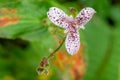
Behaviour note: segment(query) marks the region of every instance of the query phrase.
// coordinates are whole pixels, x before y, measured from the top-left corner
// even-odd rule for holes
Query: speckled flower
[[[55,7],[51,7],[47,13],[48,18],[56,25],[65,29],[65,33],[67,33],[67,36],[65,41],[65,45],[68,53],[72,55],[76,53],[77,53],[78,49],[79,51],[80,44],[79,33],[79,29],[83,29],[85,28],[84,26],[88,21],[89,23],[89,21],[92,17],[95,12],[96,11],[92,8],[88,7],[82,9],[76,17],[77,18],[74,18],[71,16],[66,15],[62,10]]]

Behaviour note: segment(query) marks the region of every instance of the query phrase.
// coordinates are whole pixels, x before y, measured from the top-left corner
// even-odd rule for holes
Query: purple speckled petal
[[[62,10],[55,7],[51,7],[47,13],[48,18],[56,25],[65,29],[65,33],[68,33],[65,41],[65,45],[68,53],[72,55],[74,55],[79,50],[80,44],[79,34],[78,30],[81,29],[85,29],[84,25],[88,22],[89,22],[89,21],[96,12],[93,8],[87,7],[82,9],[76,17],[75,19],[72,17],[67,16]]]
[[[66,23],[67,18],[69,18],[62,10],[55,7],[51,7],[47,13],[48,18],[55,24],[60,27],[65,28],[69,27],[68,26],[67,21]]]
[[[75,20],[79,26],[79,28],[77,29],[83,28],[84,25],[88,22],[89,22],[89,21],[92,17],[95,12],[96,14],[96,12],[93,8],[87,7],[85,8],[83,8],[79,13],[75,19]],[[81,26],[82,26],[82,27],[81,28]]]
[[[72,55],[74,55],[76,52],[77,54],[77,52],[79,49],[80,45],[79,32],[78,31],[74,33],[68,33],[68,34],[65,41],[65,45],[68,53]]]

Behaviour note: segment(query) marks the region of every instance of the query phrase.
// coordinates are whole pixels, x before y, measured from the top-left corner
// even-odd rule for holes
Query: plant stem
[[[65,41],[66,37],[65,36],[62,42],[59,46],[59,47],[54,50],[48,57],[47,59],[49,59],[54,56],[54,55],[62,46]]]

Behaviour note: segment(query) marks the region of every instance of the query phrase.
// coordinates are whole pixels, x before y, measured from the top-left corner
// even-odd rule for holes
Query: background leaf
[[[120,1],[118,0],[103,0],[99,1],[93,0],[10,0],[12,1],[6,0],[1,0],[0,3],[0,80],[44,80],[42,79],[49,80],[54,80],[52,79],[59,80],[75,80],[79,79],[84,80],[119,80],[120,72],[119,73],[120,65],[120,48],[120,14],[119,16],[120,10]],[[78,54],[82,54],[82,58],[85,58],[86,67],[86,71],[84,75],[77,75],[77,72],[73,74],[69,73],[72,68],[70,64],[68,67],[68,61],[65,62],[62,55],[62,59],[60,55],[58,58],[55,58],[50,61],[49,74],[47,75],[38,75],[36,71],[37,66],[38,66],[40,61],[43,57],[47,57],[51,52],[51,50],[55,50],[58,46],[58,44],[62,39],[65,36],[62,29],[56,26],[48,19],[46,14],[50,7],[54,6],[58,7],[64,11],[68,14],[70,14],[70,7],[74,7],[77,11],[76,13],[77,13],[84,7],[89,7],[87,6],[94,8],[97,12],[89,23],[85,25],[86,29],[84,30],[80,30],[80,37],[83,48],[82,47],[83,52],[78,52]],[[65,48],[63,44],[62,49],[58,50],[61,51],[65,58],[69,58],[67,59],[70,60],[71,55],[66,55],[67,53]],[[55,65],[53,61],[59,61],[59,64]],[[79,69],[84,70],[80,67],[84,65],[83,64],[81,65],[77,65]],[[60,65],[65,66],[63,70],[59,67]],[[80,60],[75,59],[75,61],[70,61],[71,63],[77,61],[79,62]],[[74,76],[78,76],[75,79]],[[67,63],[65,65],[63,62]],[[60,58],[61,60],[57,60]],[[56,55],[58,55],[57,52]]]

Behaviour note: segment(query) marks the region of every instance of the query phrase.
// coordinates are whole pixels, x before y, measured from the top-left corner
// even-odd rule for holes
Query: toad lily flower
[[[82,9],[76,17],[77,18],[74,18],[71,16],[66,15],[62,10],[55,7],[51,7],[47,13],[48,18],[56,25],[65,29],[65,31],[67,34],[66,40],[65,41],[65,45],[68,53],[72,55],[76,53],[77,53],[78,49],[79,51],[80,44],[79,33],[79,29],[83,29],[85,28],[84,26],[88,21],[89,23],[89,21],[92,17],[95,12],[96,14],[96,12],[93,8],[87,7]]]

